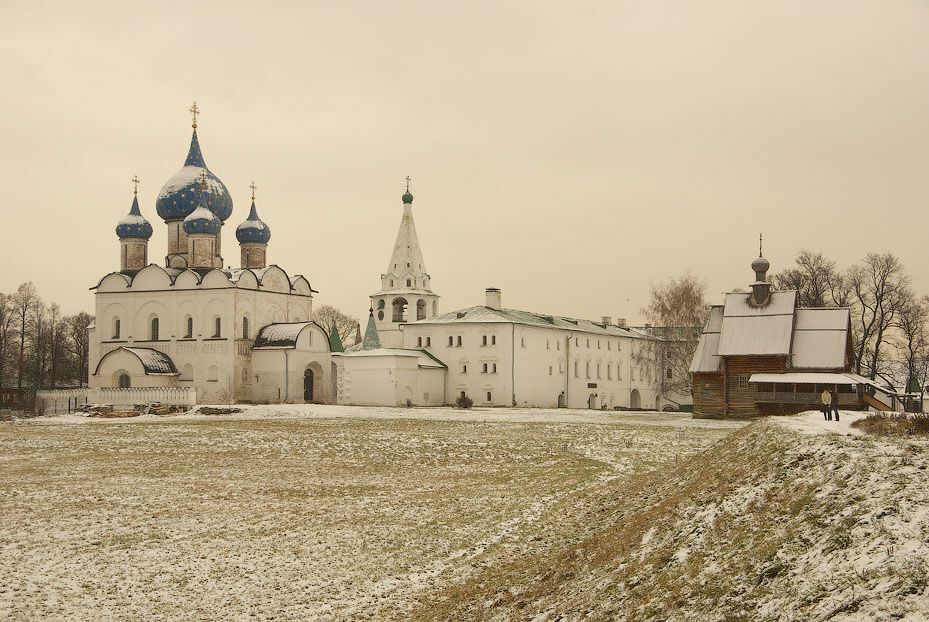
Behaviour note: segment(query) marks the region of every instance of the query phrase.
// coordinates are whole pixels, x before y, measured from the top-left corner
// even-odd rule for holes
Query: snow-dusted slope
[[[544,521],[549,530],[527,538],[524,554],[510,563],[488,569],[448,593],[434,595],[441,603],[421,610],[419,619],[560,620],[925,620],[929,611],[929,486],[929,445],[918,441],[889,441],[839,434],[844,426],[822,427],[811,414],[792,420],[759,422],[720,441],[711,451],[638,479],[608,484],[598,491],[556,508],[564,522]]]

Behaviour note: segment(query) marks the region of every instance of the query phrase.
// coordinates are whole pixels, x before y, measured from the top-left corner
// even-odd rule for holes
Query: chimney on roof
[[[616,324],[619,327],[626,327],[627,323],[625,318],[618,318]]]
[[[502,308],[502,297],[501,290],[497,288],[486,288],[485,293],[486,297],[485,306],[489,308],[498,310]]]
[[[602,324],[607,325],[611,325],[612,323],[612,317],[610,316],[602,316]]]

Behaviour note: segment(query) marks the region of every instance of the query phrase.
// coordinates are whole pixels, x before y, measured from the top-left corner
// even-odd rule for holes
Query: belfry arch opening
[[[404,298],[401,297],[393,299],[392,303],[393,312],[392,321],[395,322],[405,322],[407,319],[407,315],[408,301]]]

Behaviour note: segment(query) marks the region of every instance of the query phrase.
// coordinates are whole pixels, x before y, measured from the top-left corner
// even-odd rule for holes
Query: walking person
[[[831,400],[832,408],[835,420],[836,421],[840,420],[839,414],[838,403],[838,394],[831,394]]]
[[[832,406],[832,396],[828,389],[824,389],[821,395],[821,409],[823,412],[825,421],[831,420]]]

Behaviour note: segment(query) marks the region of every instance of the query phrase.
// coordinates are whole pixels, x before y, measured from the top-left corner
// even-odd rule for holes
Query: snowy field
[[[529,547],[548,524],[556,524],[572,511],[570,500],[597,487],[668,465],[704,450],[744,424],[693,419],[681,414],[507,409],[399,409],[303,405],[247,407],[242,414],[109,419],[63,416],[0,425],[0,604],[0,618],[7,620],[241,620],[404,619],[409,611],[429,606],[430,598]]]

